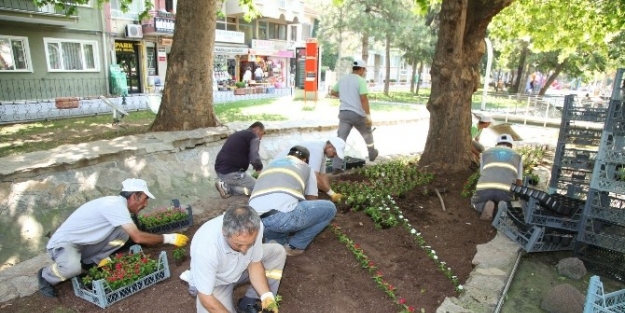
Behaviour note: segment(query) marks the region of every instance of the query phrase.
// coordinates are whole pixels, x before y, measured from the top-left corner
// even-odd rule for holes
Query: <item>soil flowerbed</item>
[[[425,242],[425,248],[418,241],[407,226],[401,223],[387,229],[378,229],[370,217],[362,211],[355,212],[345,205],[341,205],[333,224],[363,252],[375,268],[373,272],[363,267],[353,252],[349,250],[329,226],[313,242],[303,255],[288,258],[279,293],[282,297],[280,312],[411,312],[434,312],[446,296],[457,296],[457,284],[464,284],[473,267],[471,262],[476,252],[476,245],[490,241],[496,232],[489,222],[479,220],[478,214],[469,207],[469,199],[461,196],[462,187],[471,173],[467,172],[448,177],[436,177],[426,187],[431,189],[444,186],[448,192],[442,195],[447,210],[443,211],[437,195],[424,192],[424,186],[417,187],[394,199],[403,216],[413,228],[419,232]],[[172,255],[174,248],[167,246],[144,247],[144,251],[154,256],[162,250],[167,251],[172,277],[115,304],[103,310],[75,296],[70,282],[57,285],[60,296],[55,299],[44,298],[38,294],[0,304],[3,312],[184,312],[195,312],[195,299],[187,294],[187,285],[177,277],[189,267],[189,259],[177,265],[173,261]],[[227,204],[245,203],[245,199],[233,197],[216,204],[207,203],[194,205],[215,208],[213,216],[223,211]],[[334,181],[365,181],[367,177],[351,174],[334,177]],[[201,223],[197,223],[184,233],[192,237]],[[457,283],[453,282],[446,273],[445,266],[457,277]],[[236,296],[242,295],[244,288],[237,288]]]

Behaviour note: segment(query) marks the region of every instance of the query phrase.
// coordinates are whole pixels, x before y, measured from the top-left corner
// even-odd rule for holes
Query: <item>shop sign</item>
[[[166,33],[173,34],[174,32],[175,24],[175,20],[171,19],[161,18],[155,17],[154,19],[155,31],[161,33]]]
[[[158,60],[159,61],[165,62],[166,60],[166,49],[164,48],[159,47],[157,52]]]
[[[164,46],[171,46],[173,43],[173,39],[169,38],[161,38],[160,40],[160,44]]]
[[[245,41],[245,36],[243,32],[232,31],[222,30],[216,30],[215,37],[215,41],[219,42],[238,43],[244,43]]]
[[[249,52],[249,54],[253,55],[266,56],[273,56],[277,53],[276,52],[275,50],[262,50],[250,49]]]
[[[281,51],[277,51],[274,56],[278,57],[289,58],[293,58],[294,56],[294,52],[292,51],[287,50],[283,50]]]
[[[252,41],[251,48],[254,49],[261,50],[265,50],[270,51],[275,50],[274,42],[273,41],[263,40],[259,40],[253,39]]]
[[[215,46],[214,50],[216,55],[217,54],[223,54],[240,55],[247,54],[249,50],[245,47],[233,47],[219,46]]]
[[[134,53],[134,48],[133,43],[127,42],[115,42],[115,51],[118,52]]]

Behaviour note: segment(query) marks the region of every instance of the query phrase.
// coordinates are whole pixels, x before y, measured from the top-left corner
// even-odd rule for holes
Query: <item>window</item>
[[[292,41],[297,41],[298,33],[298,29],[297,25],[290,25],[291,30],[290,39]]]
[[[259,39],[263,40],[268,39],[267,34],[267,22],[263,21],[259,21],[258,24],[258,38],[255,39]]]
[[[97,42],[93,41],[86,41],[62,39],[50,38],[44,38],[48,70],[52,72],[62,72],[69,71],[76,72],[85,71],[90,72],[99,71],[99,64],[97,56],[98,55]]]
[[[133,0],[131,4],[128,5],[126,13],[122,11],[121,0],[110,0],[111,16],[115,18],[122,18],[136,20],[139,14],[144,11],[144,0]]]
[[[174,0],[165,0],[165,10],[168,12],[174,13],[175,11],[175,7]]]
[[[268,23],[268,32],[267,39],[271,39],[286,40],[286,37],[287,25],[281,24]]]
[[[6,36],[0,35],[0,72],[6,71],[19,72],[32,72],[32,67],[30,60],[30,55],[28,43],[28,39],[24,37]]]

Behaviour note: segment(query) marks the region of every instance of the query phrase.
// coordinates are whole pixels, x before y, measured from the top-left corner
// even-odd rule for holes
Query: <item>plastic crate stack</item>
[[[575,255],[584,261],[587,267],[598,273],[625,282],[625,110],[623,106],[623,96],[625,92],[625,69],[618,69],[614,84],[612,96],[608,107],[608,113],[594,167],[591,184],[581,222],[575,250]]]
[[[625,289],[616,291],[607,294],[604,289],[603,284],[598,276],[592,276],[589,284],[583,313],[610,313],[625,312]]]
[[[584,204],[582,200],[570,198],[559,194],[551,195],[542,191],[524,186],[517,186],[513,184],[510,190],[520,201],[516,202],[500,202],[497,213],[492,225],[528,252],[539,252],[569,250],[573,250]]]
[[[594,108],[583,102],[575,100],[575,95],[567,95],[565,99],[558,143],[556,148],[549,187],[549,194],[561,194],[572,198],[585,199],[589,190],[596,158],[601,140],[602,132],[608,113],[608,108]]]

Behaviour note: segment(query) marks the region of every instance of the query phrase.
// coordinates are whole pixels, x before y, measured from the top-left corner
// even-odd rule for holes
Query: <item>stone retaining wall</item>
[[[124,179],[134,177],[146,180],[151,191],[158,198],[150,201],[149,207],[161,207],[169,204],[171,199],[178,198],[184,203],[195,203],[199,201],[220,201],[219,197],[213,185],[215,180],[214,160],[225,139],[234,131],[247,128],[251,123],[231,123],[227,127],[211,128],[189,131],[152,133],[74,145],[66,145],[50,150],[0,158],[0,260],[0,270],[45,252],[46,236],[51,233],[78,207],[86,202],[99,197],[118,194]],[[308,140],[324,140],[336,134],[336,124],[319,125],[319,123],[298,121],[266,123],[267,133],[261,142],[261,156],[265,164],[276,154],[299,141]],[[366,147],[360,135],[355,131],[348,137],[346,155],[358,157],[366,157]],[[380,138],[380,131],[395,135],[408,123],[414,126],[417,121],[391,121],[373,134]],[[414,152],[421,143],[416,141],[411,144],[402,144],[395,153],[405,153],[407,148]],[[393,149],[384,147],[386,154]],[[427,126],[427,120],[423,120],[421,125]]]

